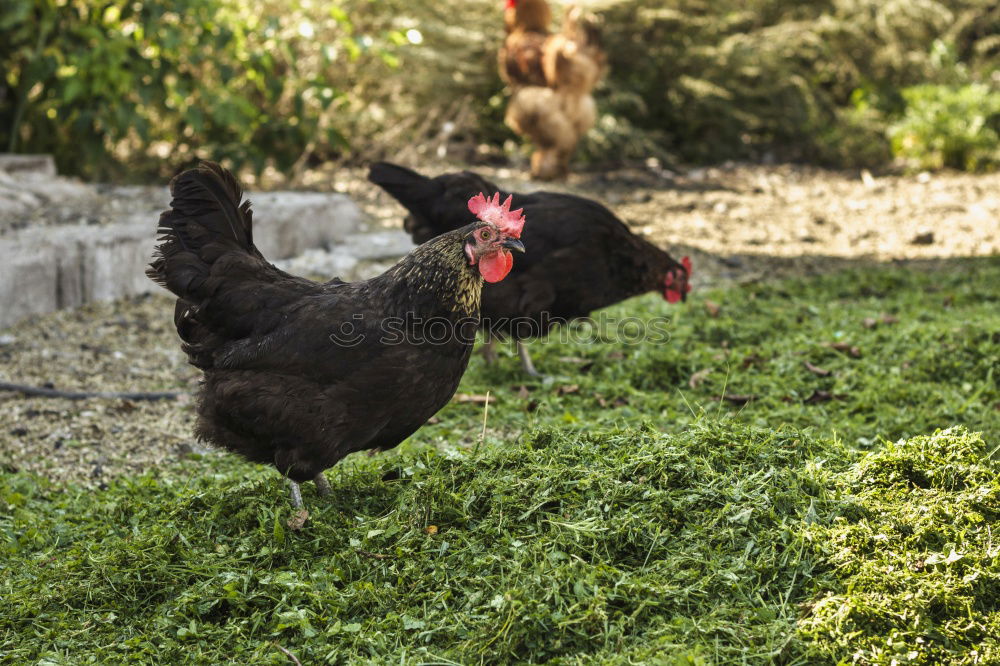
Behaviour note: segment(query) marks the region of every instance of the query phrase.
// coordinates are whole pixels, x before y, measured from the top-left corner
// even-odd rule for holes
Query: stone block
[[[362,220],[360,209],[346,195],[331,193],[299,192],[280,192],[252,193],[247,196],[253,203],[254,219],[254,243],[265,257],[273,260],[294,256],[309,248],[328,246],[340,241],[360,227]]]
[[[99,228],[88,228],[78,237],[83,265],[84,301],[101,300],[111,300],[152,290],[155,286],[144,274],[152,253],[153,239],[147,226],[117,224]]]
[[[52,247],[33,247],[27,244],[14,241],[0,240],[0,327],[7,327],[28,316],[50,312],[58,308],[57,295],[57,279]]]
[[[389,230],[380,232],[351,234],[344,239],[340,247],[359,260],[368,261],[400,258],[410,252],[415,246],[410,236],[402,230]]]
[[[9,326],[25,316],[50,312],[58,308],[77,307],[92,300],[110,300],[157,289],[144,273],[155,246],[157,214],[167,205],[165,192],[162,205],[153,195],[158,191],[151,188],[144,193],[137,190],[135,199],[125,199],[115,214],[119,222],[100,225],[55,225],[31,227],[11,232],[0,241],[0,328]],[[254,240],[265,256],[273,260],[299,255],[310,249],[335,246],[361,228],[362,216],[357,206],[345,195],[303,192],[274,192],[253,194],[255,223]]]
[[[0,171],[5,171],[9,173],[23,173],[28,172],[35,173],[54,178],[57,174],[53,156],[45,154],[22,154],[0,153]]]

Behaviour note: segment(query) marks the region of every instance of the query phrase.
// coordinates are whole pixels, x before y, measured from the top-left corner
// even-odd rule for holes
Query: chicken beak
[[[520,240],[511,238],[502,242],[501,246],[508,249],[517,251],[523,253],[525,252],[525,248],[523,244]]]

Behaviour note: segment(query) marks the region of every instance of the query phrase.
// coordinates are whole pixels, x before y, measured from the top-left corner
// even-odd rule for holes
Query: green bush
[[[970,84],[965,86],[921,85],[904,89],[902,93],[907,105],[902,117],[889,128],[893,150],[896,155],[921,168],[938,168],[947,167],[971,171],[994,169],[1000,162],[1000,92],[991,90],[983,84]]]
[[[339,7],[318,9],[305,2],[226,0],[147,0],[143,2],[111,2],[99,7],[86,0],[15,0],[4,5],[0,28],[9,40],[0,50],[5,72],[3,96],[10,98],[0,114],[0,137],[6,149],[54,153],[62,170],[94,177],[106,177],[112,167],[131,163],[147,170],[207,156],[226,158],[261,170],[267,162],[287,170],[312,142],[320,142],[334,152],[347,144],[334,115],[343,104],[351,75],[359,68],[378,72],[393,62],[393,50],[408,40],[397,30],[371,34],[356,24]]]
[[[842,166],[876,165],[891,157],[884,128],[902,105],[898,90],[923,82],[953,83],[956,79],[987,80],[996,69],[1000,47],[1000,8],[973,0],[926,1],[915,3],[886,3],[875,0],[840,0],[802,3],[783,0],[761,0],[750,4],[729,0],[707,4],[699,0],[674,0],[667,6],[659,0],[636,0],[614,3],[604,14],[611,73],[601,105],[605,114],[628,122],[599,124],[592,141],[615,145],[623,153],[647,150],[634,131],[645,133],[662,149],[688,162],[770,158],[815,161]],[[854,102],[860,93],[880,101],[879,106],[859,110]]]
[[[449,0],[445,2],[339,0],[335,2],[220,0],[117,0],[98,6],[84,0],[7,0],[0,11],[0,149],[54,153],[61,170],[90,177],[161,177],[200,157],[223,159],[260,173],[268,167],[293,174],[304,165],[330,159],[364,160],[387,156],[406,161],[422,161],[429,155],[465,163],[504,156],[516,138],[502,123],[507,99],[496,71],[496,51],[503,38],[500,0]],[[737,0],[608,0],[599,7],[610,68],[596,94],[600,119],[580,150],[579,161],[603,164],[659,156],[663,161],[714,162],[729,159],[806,160],[841,166],[875,166],[892,158],[888,132],[909,102],[900,91],[926,84],[948,86],[991,98],[1000,56],[1000,5],[976,0],[926,0],[885,4],[877,0],[756,0],[750,4]],[[909,150],[942,155],[941,164],[984,169],[991,160],[979,134],[954,158],[926,142],[941,132],[907,131]],[[964,113],[970,104],[941,104],[945,112]],[[927,115],[914,105],[906,114]]]

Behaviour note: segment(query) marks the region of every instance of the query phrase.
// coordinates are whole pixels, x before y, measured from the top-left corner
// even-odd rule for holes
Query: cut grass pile
[[[672,308],[649,297],[612,309],[612,315],[674,316],[666,344],[533,344],[537,364],[554,378],[526,383],[510,357],[489,368],[476,359],[460,390],[471,396],[493,391],[488,437],[478,445],[483,405],[458,401],[393,454],[354,457],[329,472],[333,498],[322,499],[306,488],[309,523],[293,531],[285,490],[274,472],[218,454],[187,460],[95,492],[10,472],[0,477],[0,659],[8,663],[291,663],[285,649],[304,663],[852,663],[1000,663],[1000,541],[993,527],[1000,516],[1000,396],[993,373],[1000,359],[1000,264],[990,259],[924,275],[891,268],[706,293],[719,306]]]
[[[829,577],[818,580],[799,625],[799,635],[823,656],[872,663],[925,664],[970,663],[983,664],[1000,663],[1000,540],[995,532],[1000,518],[1000,466],[996,460],[997,446],[988,451],[981,438],[957,429],[897,443],[862,458],[838,485],[855,508],[828,519],[813,521],[806,533],[816,553],[832,571]]]
[[[3,585],[3,649],[11,663],[122,663],[129,659],[187,663],[287,663],[276,642],[306,663],[498,663],[566,659],[566,663],[640,663],[829,662],[859,654],[866,663],[995,663],[1000,657],[1000,543],[993,541],[990,523],[1000,518],[1000,466],[988,461],[982,438],[959,430],[911,440],[846,465],[855,454],[834,442],[818,443],[791,430],[765,431],[730,421],[698,426],[679,436],[641,429],[580,436],[545,430],[482,454],[425,452],[380,465],[370,463],[332,473],[333,501],[308,496],[314,515],[301,532],[287,528],[288,509],[271,476],[258,472],[238,483],[236,465],[224,465],[229,488],[189,467],[187,481],[144,479],[117,485],[99,498],[9,478],[2,497],[15,510],[6,525],[12,557]]]

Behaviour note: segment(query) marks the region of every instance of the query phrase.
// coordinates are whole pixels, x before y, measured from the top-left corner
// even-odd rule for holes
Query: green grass
[[[511,357],[489,368],[475,358],[461,391],[496,394],[481,445],[482,404],[454,403],[394,453],[353,457],[329,472],[334,498],[324,501],[305,489],[311,518],[302,531],[288,528],[289,504],[276,473],[218,454],[185,461],[96,493],[17,474],[0,475],[0,660],[4,663],[292,663],[281,647],[305,663],[436,664],[517,663],[601,664],[818,663],[1000,663],[1000,472],[1000,393],[993,373],[1000,356],[1000,262],[985,259],[930,273],[883,269],[708,292],[677,309],[648,297],[611,309],[615,315],[673,316],[668,343],[635,345],[535,343],[532,352],[551,380],[526,383]],[[745,406],[717,399],[722,393],[757,396]],[[865,328],[863,320],[883,313],[899,320]],[[859,357],[823,345],[830,341],[858,347]],[[702,297],[720,305],[716,318],[701,306]],[[696,371],[704,380],[693,389],[687,383]],[[816,376],[806,361],[832,374]]]

